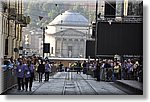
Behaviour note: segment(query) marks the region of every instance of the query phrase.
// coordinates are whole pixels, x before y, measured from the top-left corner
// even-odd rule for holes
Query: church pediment
[[[77,30],[70,28],[72,29],[68,29],[55,33],[54,36],[85,36],[85,33],[81,32],[82,31],[77,31]]]

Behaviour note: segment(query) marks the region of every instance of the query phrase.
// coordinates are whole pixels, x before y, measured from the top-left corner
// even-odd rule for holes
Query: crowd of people
[[[105,78],[103,78],[107,81],[118,80],[124,79],[125,80],[136,80],[142,82],[143,80],[143,67],[141,61],[137,59],[126,59],[122,62],[119,60],[103,59],[103,60],[101,59],[97,61],[91,61],[90,63],[84,62],[82,66],[84,66],[83,69],[83,73],[87,72],[87,70],[92,70],[94,74],[94,77],[97,78],[97,79],[99,82],[102,77],[104,75]]]
[[[41,58],[35,57],[37,56],[33,56],[31,57],[27,57],[19,58],[14,60],[12,57],[8,60],[5,60],[4,63],[5,65],[9,65],[13,66],[13,67],[15,74],[17,77],[18,90],[32,91],[32,85],[34,80],[39,80],[37,81],[42,82],[42,78],[44,73],[45,75],[45,80],[43,81],[49,81],[49,74],[51,73],[52,65],[50,61],[48,60],[44,60]]]
[[[142,61],[135,59],[125,59],[124,61],[108,59],[98,59],[100,60],[90,61],[91,62],[84,61],[80,61],[76,62],[70,66],[70,68],[65,67],[65,71],[69,71],[70,70],[73,68],[76,70],[77,74],[80,74],[82,70],[83,74],[89,74],[90,69],[93,73],[94,74],[93,77],[95,77],[97,81],[99,81],[103,79],[103,75],[106,82],[107,81],[111,81],[123,79],[126,80],[136,80],[142,82],[143,80],[143,70]],[[13,68],[17,77],[18,89],[19,90],[32,91],[32,85],[34,80],[39,80],[37,81],[42,82],[42,78],[44,74],[45,76],[45,80],[43,81],[49,81],[49,75],[52,71],[53,64],[48,60],[36,57],[37,56],[33,56],[31,57],[24,57],[16,59],[13,59],[12,56],[9,60],[5,60],[4,63],[6,65],[12,65],[8,67],[14,66],[13,67]],[[63,64],[60,62],[58,66],[58,70],[56,71],[63,71]]]
[[[136,80],[142,82],[143,80],[143,70],[142,61],[137,58],[127,58],[121,61],[116,59],[100,59],[88,62],[89,61],[77,61],[71,65],[69,69],[77,72],[77,74],[81,74],[82,71],[84,75],[85,74],[92,75],[98,81],[102,80],[109,81],[122,80],[120,79],[129,80]],[[61,70],[63,65],[61,62],[59,66]],[[66,67],[65,69],[67,69]]]

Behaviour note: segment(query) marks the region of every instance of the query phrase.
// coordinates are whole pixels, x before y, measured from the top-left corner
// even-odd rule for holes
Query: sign
[[[50,53],[50,43],[44,43],[43,52],[46,53]]]
[[[86,43],[86,58],[89,58],[90,55],[90,58],[95,58],[95,40],[87,40]]]

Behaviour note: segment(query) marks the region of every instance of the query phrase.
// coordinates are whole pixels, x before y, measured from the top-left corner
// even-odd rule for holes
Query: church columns
[[[55,42],[56,56],[59,57],[69,57],[78,58],[80,57],[85,58],[86,44],[86,37],[84,33],[76,31],[77,30],[68,30],[63,32],[57,33],[55,34],[57,35],[54,35],[56,41]]]

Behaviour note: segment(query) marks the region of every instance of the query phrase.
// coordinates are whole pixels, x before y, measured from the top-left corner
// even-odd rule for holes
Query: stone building
[[[10,88],[12,83],[11,84],[12,77],[10,76],[9,80],[7,76],[9,75],[12,75],[13,77],[12,70],[8,70],[4,71],[2,67],[2,66],[4,63],[5,58],[11,58],[9,57],[18,58],[21,51],[18,50],[22,48],[22,28],[25,27],[26,27],[30,20],[29,16],[27,17],[23,15],[23,0],[0,0],[0,93],[4,92],[7,88]],[[9,82],[10,82],[10,84],[6,84]],[[15,53],[14,51],[15,48]],[[9,72],[11,73],[8,73]]]
[[[1,6],[0,7],[0,25],[0,50],[1,56],[0,54],[0,59],[4,59],[4,55],[5,56],[8,58],[12,57],[13,56],[14,58],[18,58],[20,53],[19,54],[19,49],[21,49],[22,45],[22,28],[27,26],[28,23],[29,25],[30,20],[29,16],[24,16],[23,13],[23,0],[1,0],[0,3]],[[16,52],[14,52],[14,49],[16,49]]]
[[[36,29],[32,30],[28,27],[27,26],[24,30],[23,28],[23,32],[22,36],[23,40],[22,39],[23,47],[23,56],[32,56],[34,54],[38,56],[42,56],[43,52],[43,46],[42,33],[43,33],[41,29]]]
[[[82,15],[79,13],[71,11],[68,10],[61,14],[56,17],[53,21],[49,23],[48,28],[46,31],[45,38],[45,43],[50,43],[50,56],[57,57],[65,57],[63,58],[70,57],[76,58],[81,57],[85,57],[85,54],[86,40],[89,34],[89,23],[87,19]],[[46,56],[48,56],[47,54]]]

